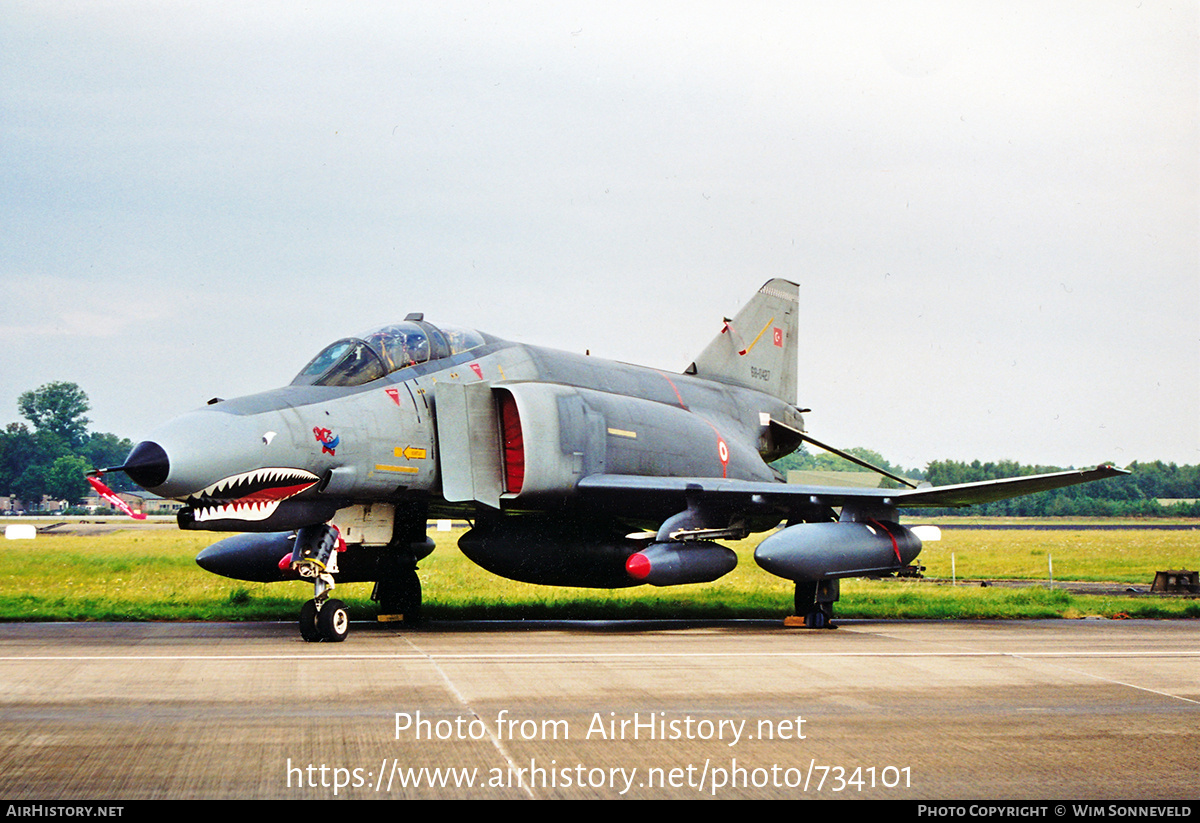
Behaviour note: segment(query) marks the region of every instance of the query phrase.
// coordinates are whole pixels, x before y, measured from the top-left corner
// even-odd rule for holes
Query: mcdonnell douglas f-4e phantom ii
[[[481,332],[432,324],[417,312],[396,323],[332,343],[315,356],[287,387],[245,397],[218,401],[168,422],[134,447],[121,470],[150,492],[185,502],[178,516],[180,528],[240,532],[203,550],[196,561],[210,572],[250,581],[310,579],[316,595],[300,609],[300,631],[305,640],[342,641],[350,625],[345,603],[329,596],[336,582],[371,581],[382,613],[417,617],[422,599],[416,564],[434,549],[426,529],[429,518],[464,518],[473,525],[458,542],[466,557],[495,574],[533,584],[589,587],[662,586],[713,581],[735,568],[737,554],[716,542],[786,526],[762,541],[754,555],[761,568],[794,582],[796,609],[809,627],[828,627],[840,578],[895,573],[912,563],[922,546],[918,533],[898,523],[898,508],[958,506],[986,502],[1122,474],[1112,467],[939,487],[922,486],[890,490],[785,484],[769,464],[807,442],[844,455],[807,435],[797,400],[798,285],[778,279],[767,282],[681,375],[509,342]]]

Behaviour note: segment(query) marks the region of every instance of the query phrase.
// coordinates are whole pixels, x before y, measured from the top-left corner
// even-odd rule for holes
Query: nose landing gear
[[[337,552],[346,548],[335,526],[322,525],[302,528],[297,532],[291,565],[301,577],[313,579],[315,596],[301,607],[299,619],[300,634],[306,642],[341,642],[348,635],[349,617],[345,602],[328,597],[335,585],[333,575],[337,573]]]

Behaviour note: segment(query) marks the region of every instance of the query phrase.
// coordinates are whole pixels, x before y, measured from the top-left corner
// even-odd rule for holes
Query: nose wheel
[[[338,599],[330,598],[318,605],[316,599],[306,601],[300,610],[299,627],[302,638],[307,642],[342,642],[349,632],[349,617],[346,604]]]
[[[307,642],[318,642],[322,639],[317,626],[318,611],[315,600],[309,600],[303,604],[300,611],[299,620],[299,628],[302,638]]]

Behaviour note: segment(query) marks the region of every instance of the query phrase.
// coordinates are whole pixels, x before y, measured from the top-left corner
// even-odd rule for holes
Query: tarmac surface
[[[1195,799],[1200,768],[1200,621],[1052,621],[840,621],[837,631],[788,630],[768,621],[671,622],[435,623],[420,631],[357,622],[344,644],[306,644],[292,624],[0,624],[0,799],[7,801],[166,798],[644,798]]]

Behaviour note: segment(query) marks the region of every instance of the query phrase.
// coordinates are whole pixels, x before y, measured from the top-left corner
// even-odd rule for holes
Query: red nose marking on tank
[[[626,566],[627,573],[636,579],[641,580],[646,578],[651,572],[651,562],[643,553],[639,552],[632,555],[627,559]]]

